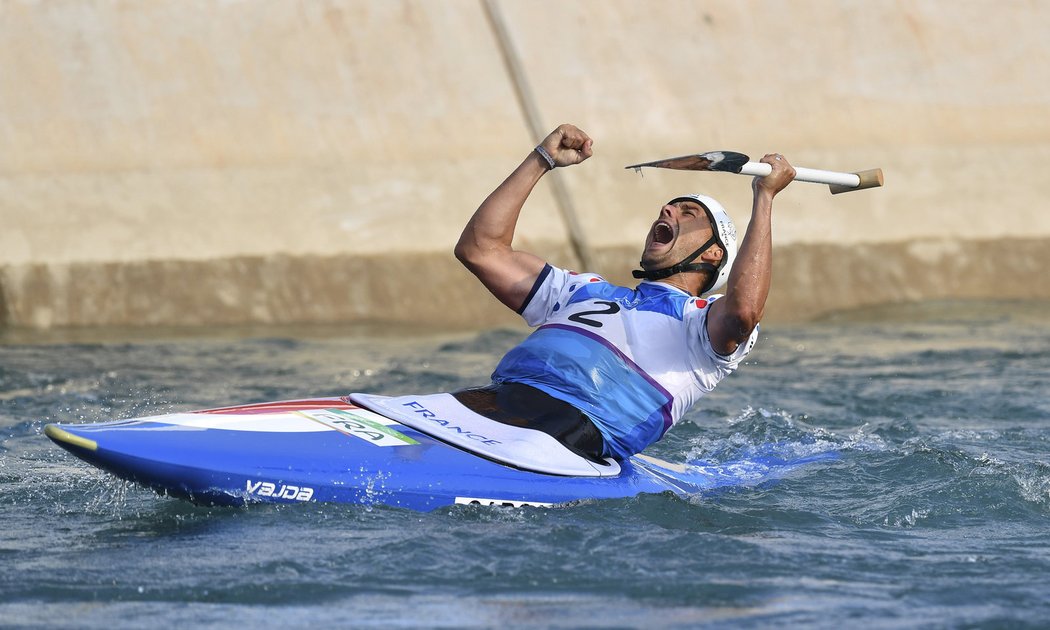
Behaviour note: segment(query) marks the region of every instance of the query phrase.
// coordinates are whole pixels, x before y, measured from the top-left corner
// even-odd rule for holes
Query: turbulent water
[[[767,326],[747,363],[651,451],[668,460],[730,460],[763,443],[779,441],[840,451],[841,459],[804,468],[773,484],[686,498],[654,495],[545,509],[457,507],[424,514],[394,508],[314,504],[236,508],[199,508],[116,480],[73,458],[41,435],[47,422],[88,422],[232,404],[363,391],[387,394],[441,391],[484,382],[500,354],[522,338],[524,331],[415,335],[380,331],[284,330],[195,333],[112,331],[105,335],[57,333],[44,338],[6,333],[0,350],[0,625],[62,627],[176,626],[339,626],[732,627],[1047,627],[1050,610],[1050,304],[931,303],[854,313],[797,327]]]

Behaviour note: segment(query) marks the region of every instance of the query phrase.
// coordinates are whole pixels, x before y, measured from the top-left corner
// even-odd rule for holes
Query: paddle
[[[687,170],[727,172],[752,176],[766,176],[772,171],[770,165],[760,162],[752,162],[748,156],[742,153],[727,151],[717,151],[671,158],[627,166],[626,169],[639,169],[643,167],[651,167]],[[879,168],[851,173],[847,173],[799,167],[795,167],[796,173],[794,180],[815,183],[828,184],[832,194],[883,186],[883,172]]]

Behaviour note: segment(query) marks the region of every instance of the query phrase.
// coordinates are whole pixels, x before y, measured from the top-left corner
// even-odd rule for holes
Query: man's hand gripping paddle
[[[639,169],[643,167],[651,167],[688,170],[726,172],[752,176],[765,176],[771,172],[771,165],[760,162],[751,162],[749,157],[742,153],[727,151],[717,151],[671,158],[627,166],[627,169]],[[815,183],[828,184],[832,194],[883,186],[883,172],[880,168],[850,173],[837,172],[800,167],[796,167],[794,180]]]

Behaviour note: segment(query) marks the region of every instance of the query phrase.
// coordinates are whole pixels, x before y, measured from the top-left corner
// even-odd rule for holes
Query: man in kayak
[[[467,224],[454,251],[458,259],[504,304],[522,315],[529,325],[538,327],[526,340],[506,354],[493,372],[491,386],[457,392],[453,395],[468,408],[500,422],[538,429],[551,434],[570,449],[589,458],[628,458],[656,441],[704,395],[735,370],[754,345],[771,281],[771,215],[773,198],[793,180],[794,170],[782,155],[770,154],[761,159],[772,166],[771,174],[754,180],[752,218],[738,252],[735,226],[716,200],[700,195],[678,196],[662,206],[647,236],[636,277],[643,280],[635,290],[610,284],[596,274],[565,271],[511,245],[521,208],[540,178],[553,168],[577,165],[592,156],[592,139],[574,125],[559,125],[484,201]],[[725,296],[700,297],[725,286]]]

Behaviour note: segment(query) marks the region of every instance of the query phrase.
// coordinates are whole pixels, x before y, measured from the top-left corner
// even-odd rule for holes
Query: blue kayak
[[[833,451],[789,459],[775,454],[776,448],[739,461],[677,465],[640,454],[589,476],[538,472],[490,459],[435,436],[436,431],[422,431],[364,408],[345,397],[336,397],[264,403],[93,424],[48,424],[44,433],[61,447],[92,465],[165,494],[205,505],[240,505],[253,502],[327,502],[394,506],[422,511],[458,504],[550,506],[578,501],[630,497],[643,493],[699,494],[726,487],[754,485],[775,479],[804,465],[838,457]]]

